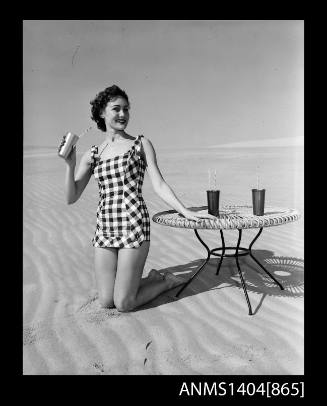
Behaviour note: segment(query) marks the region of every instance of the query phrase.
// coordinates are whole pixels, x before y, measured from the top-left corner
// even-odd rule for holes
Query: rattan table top
[[[220,209],[219,215],[216,220],[206,219],[200,219],[197,221],[187,219],[174,210],[170,210],[157,213],[151,219],[156,223],[172,227],[192,229],[242,229],[267,227],[280,225],[298,220],[301,216],[298,210],[294,209],[277,207],[265,207],[264,216],[254,216],[252,210],[252,206],[248,205],[228,205]],[[203,206],[199,207],[188,208],[193,211],[207,213],[207,206]]]

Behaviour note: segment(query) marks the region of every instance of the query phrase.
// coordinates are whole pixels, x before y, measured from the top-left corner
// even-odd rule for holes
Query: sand
[[[283,292],[260,271],[259,267],[248,257],[240,259],[254,315],[250,317],[234,259],[224,260],[219,277],[215,276],[217,258],[213,258],[194,282],[176,299],[176,289],[171,290],[134,312],[120,313],[113,309],[101,309],[98,303],[93,266],[93,248],[91,242],[95,226],[98,193],[96,181],[91,180],[80,200],[73,205],[66,205],[64,197],[64,182],[65,164],[51,151],[29,150],[24,159],[23,252],[23,373],[27,375],[134,375],[195,375],[304,374],[304,296],[303,217],[296,222],[266,229],[254,246],[254,254],[285,287]],[[157,151],[160,168],[166,180],[187,206],[204,206],[208,179],[207,170],[217,168],[217,185],[221,192],[221,204],[251,204],[250,189],[256,185],[255,167],[260,163],[260,182],[266,189],[267,205],[295,208],[303,212],[303,146],[278,148],[189,149],[185,152],[169,150]],[[151,247],[144,271],[144,277],[152,269],[167,270],[188,278],[207,255],[191,230],[173,229],[151,222]],[[170,209],[154,192],[146,174],[144,187],[144,196],[151,216],[160,211]],[[219,233],[203,230],[201,234],[212,248],[218,246]],[[227,231],[225,235],[227,244],[236,245],[237,231]],[[243,233],[242,245],[247,245],[255,234],[256,230],[248,230]]]

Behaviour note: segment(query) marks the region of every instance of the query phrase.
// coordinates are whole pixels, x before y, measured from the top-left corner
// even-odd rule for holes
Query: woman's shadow
[[[252,250],[252,254],[266,269],[270,273],[284,286],[284,291],[257,265],[249,255],[238,258],[246,288],[248,292],[253,292],[262,295],[259,303],[255,309],[253,309],[253,314],[257,313],[267,295],[273,296],[298,298],[304,296],[304,262],[302,258],[275,256],[272,251],[264,250]],[[236,287],[240,289],[242,295],[244,295],[240,278],[237,268],[235,258],[224,258],[218,275],[216,275],[217,267],[220,258],[215,256],[211,256],[210,260],[186,288],[181,293],[178,297],[176,295],[182,287],[180,286],[165,292],[150,302],[137,309],[143,310],[155,307],[191,296],[196,295],[212,290],[217,290]],[[185,282],[194,275],[200,266],[204,263],[204,259],[197,259],[185,264],[161,269],[157,269],[160,273],[171,272],[185,278]]]

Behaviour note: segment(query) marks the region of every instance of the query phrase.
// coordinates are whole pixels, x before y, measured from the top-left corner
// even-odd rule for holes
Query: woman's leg
[[[113,297],[117,266],[118,250],[117,248],[95,248],[95,270],[96,280],[99,297],[99,301],[102,307],[114,307],[114,302]]]
[[[119,311],[130,311],[148,302],[156,297],[161,293],[176,286],[181,283],[181,282],[176,279],[170,278],[158,278],[154,277],[146,283],[140,284],[141,279],[145,262],[148,254],[150,242],[144,241],[139,248],[128,248],[120,249],[118,255],[117,271],[116,276],[114,292],[114,304]]]

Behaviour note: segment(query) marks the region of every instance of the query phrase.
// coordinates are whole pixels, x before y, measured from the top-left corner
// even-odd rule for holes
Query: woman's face
[[[129,120],[129,103],[122,97],[117,97],[117,98],[109,101],[106,107],[103,112],[102,116],[105,120],[107,129],[111,128],[111,129],[123,131],[126,128]]]

